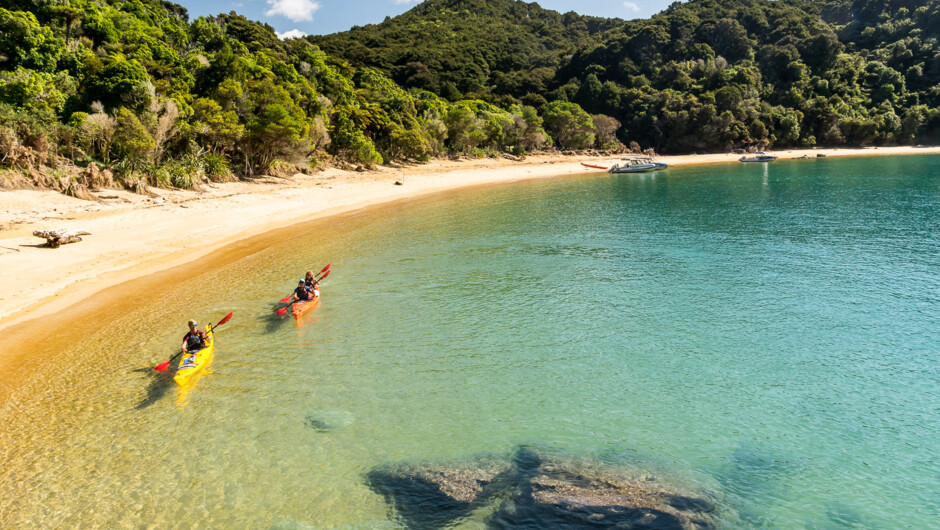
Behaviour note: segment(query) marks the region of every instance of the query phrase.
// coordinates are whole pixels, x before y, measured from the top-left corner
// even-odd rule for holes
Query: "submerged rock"
[[[573,460],[546,457],[532,448],[519,448],[509,459],[488,458],[465,464],[434,464],[387,466],[373,470],[367,477],[370,488],[384,496],[402,522],[410,528],[441,528],[476,514],[488,528],[579,528],[583,527],[704,529],[716,527],[716,505],[706,498],[657,481],[646,475],[632,474],[625,470],[606,469]]]
[[[478,507],[484,504],[492,491],[497,490],[503,476],[512,469],[509,462],[494,460],[481,460],[468,466],[456,464],[442,466],[404,465],[376,468],[367,474],[367,483],[370,488],[384,496],[388,504],[393,507],[399,518],[410,528],[441,528],[467,516]]]
[[[305,416],[304,422],[306,426],[313,429],[318,432],[327,432],[350,425],[355,420],[351,412],[340,410],[325,410],[323,411],[317,411],[309,413]]]

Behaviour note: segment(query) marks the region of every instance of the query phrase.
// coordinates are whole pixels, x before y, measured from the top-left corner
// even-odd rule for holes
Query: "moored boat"
[[[203,369],[212,359],[214,352],[213,327],[209,324],[206,331],[206,347],[196,352],[195,357],[195,362],[191,363],[185,363],[190,355],[184,354],[173,380],[179,384],[184,386],[192,377]]]
[[[650,172],[666,169],[669,165],[656,161],[650,157],[637,157],[633,158],[625,159],[622,164],[616,164],[609,168],[608,172],[612,174]]]
[[[752,156],[745,155],[740,158],[740,162],[768,162],[776,160],[777,158],[776,156],[762,151],[756,153]]]

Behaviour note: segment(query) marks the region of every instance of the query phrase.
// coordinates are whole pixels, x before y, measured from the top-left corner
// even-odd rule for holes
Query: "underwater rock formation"
[[[408,464],[385,466],[372,470],[367,477],[368,486],[386,498],[401,522],[410,528],[441,528],[472,516],[480,517],[488,528],[565,528],[604,527],[630,529],[674,529],[685,530],[715,528],[717,515],[715,503],[702,497],[659,482],[648,475],[632,474],[624,470],[606,469],[576,461],[547,457],[528,447],[521,447],[508,459],[486,458],[463,464]]]
[[[354,417],[350,412],[341,410],[322,410],[308,413],[305,417],[304,424],[308,427],[318,432],[328,432],[340,428],[345,427],[353,423]]]

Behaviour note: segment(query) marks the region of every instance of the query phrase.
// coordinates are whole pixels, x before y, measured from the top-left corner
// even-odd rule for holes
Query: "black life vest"
[[[201,349],[205,346],[205,341],[203,337],[199,331],[191,332],[186,334],[187,350],[190,351],[195,351]]]

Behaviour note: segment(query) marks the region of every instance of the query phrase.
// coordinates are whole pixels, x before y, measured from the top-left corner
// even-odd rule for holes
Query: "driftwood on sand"
[[[60,229],[58,230],[38,230],[33,232],[34,236],[46,239],[46,246],[53,248],[57,248],[63,244],[78,242],[82,241],[81,235],[92,235],[86,231],[78,231],[72,230]]]

